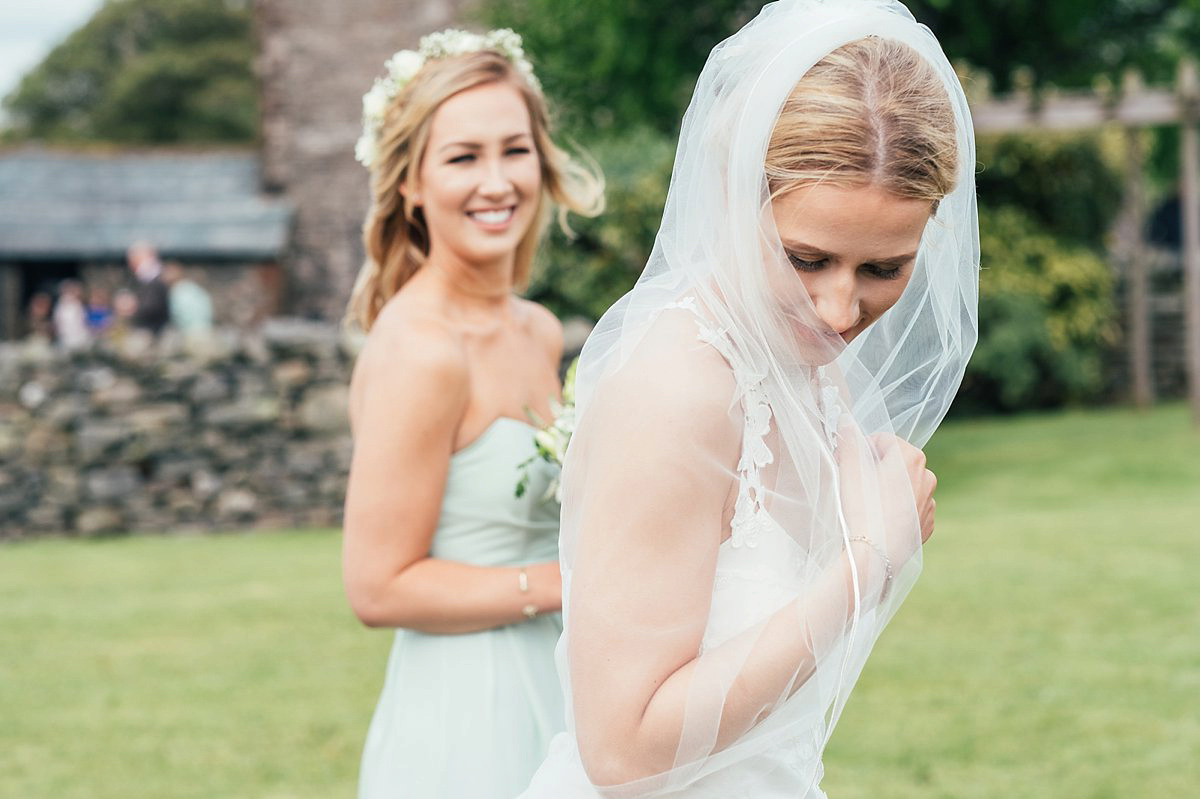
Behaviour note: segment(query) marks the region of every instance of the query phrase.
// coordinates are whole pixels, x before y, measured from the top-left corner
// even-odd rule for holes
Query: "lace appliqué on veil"
[[[813,380],[817,398],[820,420],[826,440],[832,451],[836,451],[838,443],[838,432],[840,419],[843,409],[840,396],[837,388],[833,381],[828,375],[825,366],[818,366],[815,371]]]
[[[736,548],[757,546],[760,534],[775,524],[763,506],[765,492],[760,473],[761,469],[773,462],[774,456],[764,438],[771,430],[772,411],[763,386],[764,376],[753,374],[738,364],[738,359],[734,358],[724,330],[713,326],[698,308],[694,297],[688,296],[664,307],[688,310],[692,313],[698,327],[698,337],[701,342],[712,346],[730,363],[741,394],[740,400],[744,414],[742,453],[737,466],[739,477],[739,489],[731,522],[730,546]]]

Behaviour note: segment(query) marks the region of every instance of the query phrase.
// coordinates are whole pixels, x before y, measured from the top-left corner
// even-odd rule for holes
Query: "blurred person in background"
[[[163,268],[163,279],[168,287],[169,319],[172,326],[187,335],[210,332],[213,324],[213,303],[208,291],[195,281],[187,277],[182,265],[176,262],[167,262]]]
[[[38,290],[32,294],[27,304],[25,336],[32,339],[38,339],[49,342],[54,340],[54,328],[53,315],[54,298],[48,291]]]
[[[136,294],[128,288],[120,288],[113,294],[113,314],[112,323],[109,328],[109,337],[118,343],[124,342],[135,328],[133,322],[138,306]]]
[[[58,345],[67,350],[76,350],[86,347],[93,339],[87,323],[87,312],[83,299],[83,286],[78,280],[64,280],[59,285],[58,296],[53,313],[53,324]]]
[[[352,376],[350,403],[354,448],[345,507],[343,567],[346,592],[353,611],[368,626],[397,628],[384,686],[368,733],[359,782],[360,799],[510,799],[525,785],[565,718],[552,657],[561,628],[557,542],[559,508],[550,487],[558,468],[537,458],[529,411],[547,420],[560,390],[558,372],[563,343],[561,323],[546,309],[515,295],[526,283],[551,204],[592,216],[602,207],[602,180],[574,163],[549,137],[545,102],[515,33],[495,30],[485,36],[448,31],[423,38],[420,52],[402,50],[387,63],[388,73],[364,99],[364,133],[355,154],[371,171],[372,204],[363,228],[367,255],[347,313],[368,335]],[[526,492],[516,496],[521,465],[532,462]]]
[[[136,302],[136,309],[131,320],[133,327],[146,330],[157,335],[169,321],[169,298],[168,289],[163,277],[163,269],[156,250],[152,245],[146,242],[136,242],[127,249],[127,263],[135,279],[134,291]]]
[[[106,287],[93,285],[87,289],[86,318],[88,327],[94,337],[100,337],[108,332],[114,321],[114,313],[111,305],[110,294]]]

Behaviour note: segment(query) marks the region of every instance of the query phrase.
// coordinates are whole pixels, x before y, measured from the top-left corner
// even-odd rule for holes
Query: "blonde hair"
[[[765,161],[768,184],[772,198],[805,183],[830,182],[840,185],[876,185],[900,197],[929,200],[934,206],[955,187],[958,155],[955,117],[947,90],[933,67],[908,44],[870,36],[839,47],[817,62],[799,81],[783,105],[770,140]]]
[[[527,285],[535,251],[549,220],[551,204],[558,206],[558,222],[568,234],[567,211],[593,217],[603,211],[603,176],[590,160],[585,168],[551,140],[546,102],[538,89],[530,84],[504,55],[488,50],[429,61],[389,104],[377,143],[378,153],[371,174],[372,202],[362,229],[367,258],[357,277],[347,310],[347,320],[369,330],[386,302],[417,272],[429,254],[429,239],[421,210],[408,204],[399,190],[418,169],[426,149],[431,119],[442,103],[459,92],[485,84],[503,82],[517,88],[529,111],[533,139],[541,166],[542,188],[533,223],[516,248],[514,277],[517,288]]]

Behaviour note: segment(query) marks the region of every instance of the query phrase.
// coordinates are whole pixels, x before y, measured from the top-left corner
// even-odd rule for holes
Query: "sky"
[[[0,0],[0,99],[14,89],[23,75],[33,67],[71,32],[84,24],[102,4],[104,0]]]

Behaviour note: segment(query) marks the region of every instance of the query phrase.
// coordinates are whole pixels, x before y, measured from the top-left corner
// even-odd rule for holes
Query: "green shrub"
[[[560,316],[581,316],[594,320],[634,285],[651,251],[660,222],[674,157],[674,140],[647,129],[638,129],[622,137],[602,141],[590,147],[589,151],[603,169],[606,181],[606,211],[596,219],[571,219],[576,236],[571,240],[555,226],[540,251],[527,296],[548,306]]]
[[[1072,133],[1052,134],[1041,132],[1035,135],[1013,135],[980,137],[977,155],[980,167],[977,177],[977,190],[983,201],[991,207],[1012,206],[1024,210],[1037,224],[1056,237],[1064,237],[1091,247],[1100,247],[1120,206],[1123,192],[1121,175],[1117,166],[1122,141],[1109,133]]]
[[[1115,319],[1114,276],[1105,261],[1092,250],[1051,237],[1025,213],[1010,206],[981,211],[981,241],[982,263],[979,318],[980,337],[960,394],[959,409],[1007,411],[1082,403],[1097,398],[1104,386],[1103,363],[1116,335]]]
[[[484,27],[511,27],[523,37],[524,46],[566,130],[591,139],[616,135],[640,125],[670,134],[676,132],[693,87],[712,47],[738,29],[763,4],[749,0],[690,0],[686,4],[637,0],[482,0],[474,13]]]

